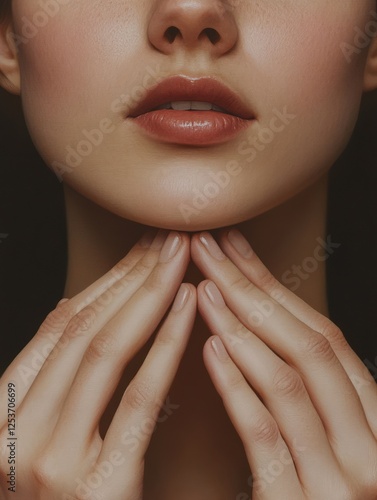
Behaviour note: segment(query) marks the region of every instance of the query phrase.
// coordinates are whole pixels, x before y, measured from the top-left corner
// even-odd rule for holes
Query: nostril
[[[204,33],[208,38],[213,45],[214,45],[219,42],[220,38],[221,38],[220,35],[217,30],[210,28],[205,28],[202,33]]]
[[[217,30],[210,28],[205,28],[201,33],[199,37],[199,39],[204,37],[209,39],[210,42],[214,45],[218,43],[220,41],[221,37]],[[180,31],[177,27],[173,26],[170,26],[165,32],[165,37],[169,43],[170,44],[172,44],[180,33]]]
[[[179,33],[179,29],[173,26],[171,26],[166,30],[165,35],[166,38],[170,44],[174,42],[176,38]]]

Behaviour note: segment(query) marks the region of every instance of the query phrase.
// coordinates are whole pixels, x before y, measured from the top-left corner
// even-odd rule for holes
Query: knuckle
[[[148,275],[150,271],[150,266],[143,260],[142,260],[138,262],[134,267],[131,274],[134,274],[136,278],[137,277],[142,277],[142,278]]]
[[[156,393],[153,385],[150,380],[139,381],[134,379],[129,385],[126,390],[122,399],[122,403],[126,408],[130,408],[137,411],[145,411],[152,407],[154,402]]]
[[[69,301],[60,305],[48,314],[44,321],[38,330],[37,335],[44,335],[55,331],[59,329],[63,330],[72,317],[77,313],[71,303]]]
[[[319,359],[322,361],[333,361],[335,358],[335,354],[333,350],[329,341],[321,334],[317,332],[311,331],[306,336],[304,332],[304,334],[301,341],[298,346],[300,353],[306,355],[315,359]]]
[[[227,392],[235,392],[244,388],[245,384],[245,380],[240,372],[237,370],[233,371],[232,369],[232,372],[228,375],[226,383],[227,388],[226,389]]]
[[[234,336],[242,340],[252,339],[252,334],[250,330],[245,326],[241,323],[239,323],[236,327],[234,331]]]
[[[94,323],[96,317],[96,313],[95,309],[91,306],[87,306],[76,314],[69,322],[65,330],[65,334],[71,337],[79,336],[88,332]]]
[[[254,290],[255,289],[255,285],[251,282],[249,281],[247,277],[242,274],[238,274],[236,278],[233,279],[229,286],[230,291],[241,290],[245,292],[250,292]]]
[[[305,387],[301,378],[297,372],[293,369],[287,365],[282,364],[278,369],[274,375],[273,380],[273,392],[279,396],[295,398],[296,399],[305,395]]]
[[[271,273],[266,267],[262,266],[256,273],[255,279],[260,287],[265,291],[269,293],[275,290],[279,284],[278,281]]]
[[[131,267],[129,263],[124,260],[122,260],[116,264],[111,270],[111,274],[115,279],[119,279],[123,277],[129,271]]]
[[[327,339],[329,343],[337,349],[342,351],[349,350],[349,345],[343,333],[340,328],[327,318],[324,318],[322,327],[320,329],[322,336]]]
[[[129,272],[125,274],[121,281],[123,285],[128,286],[126,285],[132,283],[141,278],[141,279],[145,279],[149,274],[151,269],[150,265],[146,262],[145,263],[144,259],[135,264],[135,265]]]
[[[276,447],[280,439],[280,434],[278,426],[276,422],[272,418],[267,416],[264,414],[250,425],[249,431],[250,437],[255,444],[262,446],[266,446],[272,449]]]
[[[150,274],[143,285],[143,288],[149,292],[153,292],[165,290],[167,286],[166,275],[162,274],[160,269],[157,266]]]
[[[87,349],[84,356],[86,361],[91,364],[95,364],[102,361],[107,359],[115,355],[119,350],[118,344],[115,339],[113,334],[109,333],[102,332],[94,337]]]
[[[59,469],[56,462],[55,458],[50,454],[45,454],[33,460],[31,467],[31,473],[34,480],[39,486],[45,489],[52,491],[56,490],[56,487],[59,481],[58,480],[59,476],[58,471]]]

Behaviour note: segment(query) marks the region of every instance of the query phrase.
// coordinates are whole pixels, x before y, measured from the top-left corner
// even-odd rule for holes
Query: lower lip
[[[233,138],[242,131],[248,128],[253,121],[215,111],[182,111],[163,109],[165,110],[157,110],[146,113],[131,119],[146,131],[151,136],[163,142],[182,145],[209,146],[223,143]]]

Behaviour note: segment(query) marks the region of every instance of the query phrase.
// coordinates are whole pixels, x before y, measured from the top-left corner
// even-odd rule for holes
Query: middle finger
[[[309,327],[267,294],[254,285],[223,252],[209,233],[201,233],[194,236],[192,240],[192,253],[194,261],[202,272],[218,286],[228,306],[247,329],[255,333],[262,341],[291,366],[297,369],[303,380],[316,409],[322,420],[331,443],[339,454],[355,455],[355,450],[365,450],[369,445],[372,435],[367,423],[364,411],[357,394],[343,367],[333,351],[328,341],[320,334]],[[356,440],[350,429],[359,428]]]

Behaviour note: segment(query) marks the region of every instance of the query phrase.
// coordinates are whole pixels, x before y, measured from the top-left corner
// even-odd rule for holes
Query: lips
[[[192,79],[176,75],[165,80],[150,90],[146,97],[131,110],[126,118],[132,120],[150,136],[160,141],[186,145],[196,145],[201,146],[219,144],[228,140],[247,128],[255,119],[254,113],[242,100],[237,94],[214,78],[200,78]],[[179,109],[167,109],[169,104],[174,103],[174,108],[178,108],[176,103],[193,103],[194,108],[200,103],[212,104],[212,109],[189,110]]]

